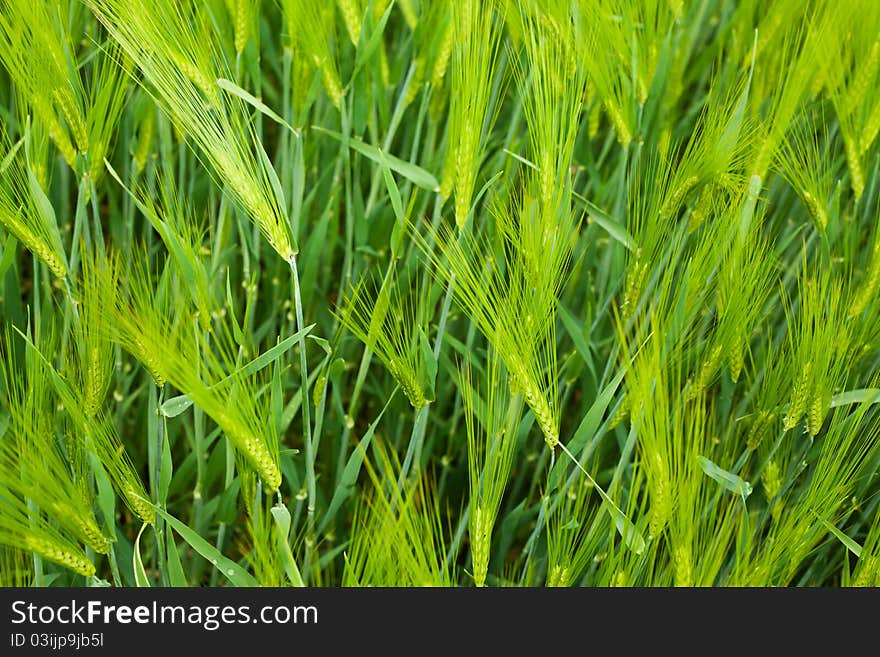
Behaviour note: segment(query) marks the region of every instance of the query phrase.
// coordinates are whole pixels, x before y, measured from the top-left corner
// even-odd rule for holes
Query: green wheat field
[[[0,0],[0,585],[14,586],[880,586],[880,1],[865,0]]]

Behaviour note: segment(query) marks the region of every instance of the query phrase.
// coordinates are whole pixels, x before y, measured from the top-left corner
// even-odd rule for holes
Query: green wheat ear
[[[573,45],[573,32],[563,30],[561,43],[549,40],[555,24],[558,29],[568,21],[562,14],[544,13],[532,5],[520,7],[520,19],[532,34],[525,44],[527,73],[519,72],[531,149],[537,162],[536,171],[527,173],[518,192],[494,204],[492,210],[502,255],[499,259],[496,244],[465,231],[455,238],[450,229],[427,227],[428,238],[413,230],[413,239],[434,265],[436,274],[454,289],[455,298],[503,361],[513,390],[523,395],[550,448],[558,444],[558,401],[555,326],[556,305],[566,275],[578,223],[572,210],[569,169],[576,133],[584,78],[575,70],[567,69],[558,49]]]
[[[2,545],[0,549],[0,586],[7,587],[26,587],[33,586],[34,575],[33,570],[33,561],[23,549]]]
[[[86,118],[86,127],[88,135],[88,173],[91,185],[98,186],[103,172],[105,159],[111,152],[118,126],[124,110],[129,90],[128,82],[130,73],[127,69],[129,65],[121,48],[113,42],[105,47],[101,47],[95,56],[97,61],[87,88],[88,98]]]
[[[587,70],[591,86],[602,103],[602,107],[616,135],[618,143],[625,149],[633,140],[635,132],[635,114],[636,96],[643,97],[647,89],[647,78],[643,74],[641,86],[632,76],[632,63],[633,55],[629,30],[635,17],[631,8],[637,3],[613,2],[593,2],[589,0],[578,0],[575,26],[577,30],[574,51],[580,66]],[[554,0],[551,4],[563,8],[565,4]],[[608,56],[596,56],[597,52],[608,53]],[[640,85],[643,91],[637,90]]]
[[[558,490],[555,504],[548,510],[547,537],[548,565],[546,580],[546,587],[566,587],[574,585],[578,576],[582,572],[598,549],[600,541],[608,534],[607,515],[599,513],[599,506],[593,506],[596,497],[593,485],[586,479],[579,477],[575,474],[576,479],[569,482]]]
[[[444,525],[438,500],[426,473],[400,490],[397,484],[400,474],[400,465],[393,451],[374,440],[372,446],[377,459],[375,464],[369,458],[364,461],[372,483],[372,491],[361,497],[355,512],[353,524],[357,528],[354,541],[348,552],[342,580],[344,586],[449,586],[456,579],[445,557],[448,532]]]
[[[333,2],[317,3],[307,0],[282,0],[281,4],[287,24],[288,33],[294,45],[310,62],[311,66],[319,72],[325,92],[336,109],[340,110],[344,92],[333,42],[335,30],[335,7]],[[380,3],[373,3],[375,8]]]
[[[876,305],[880,286],[880,225],[875,230],[868,262],[862,280],[853,293],[848,316],[853,317],[860,315],[868,308]]]
[[[460,231],[468,218],[477,176],[485,154],[487,137],[498,114],[491,104],[491,97],[498,70],[498,62],[501,46],[501,17],[496,15],[496,1],[463,0],[452,4],[452,29],[455,35],[452,60],[452,82],[454,90],[450,100],[450,117],[446,140],[447,146],[442,191],[451,187],[446,181],[448,176],[455,193],[455,221]]]
[[[830,167],[831,158],[829,137],[827,133],[827,123],[822,119],[813,121],[809,115],[805,115],[790,129],[788,138],[781,147],[779,153],[779,160],[781,172],[798,195],[817,229],[824,232],[828,227],[829,219],[827,209],[833,186],[833,172]]]
[[[495,251],[484,238],[474,238],[468,231],[456,237],[448,227],[442,226],[438,232],[426,225],[425,232],[429,237],[413,232],[413,239],[434,266],[434,274],[448,285],[452,285],[455,298],[503,361],[513,389],[521,394],[531,409],[548,445],[554,447],[559,441],[556,410],[557,396],[554,306],[554,289],[544,286],[538,295],[527,279],[528,268],[519,249],[504,250],[509,259],[496,260]],[[544,255],[552,256],[552,250]],[[558,285],[560,281],[549,281]]]
[[[805,263],[804,271],[799,283],[799,315],[789,316],[790,328],[790,341],[793,357],[791,395],[784,421],[785,430],[793,429],[804,416],[807,430],[812,437],[818,434],[829,411],[832,394],[844,378],[848,366],[847,357],[853,340],[844,291],[842,283],[826,270],[816,273],[808,272]]]
[[[66,22],[61,17],[61,5],[45,0],[36,0],[32,2],[5,2],[0,20],[0,59],[16,87],[45,126],[52,140],[71,168],[76,169],[77,150],[88,151],[88,134],[82,106],[84,97],[81,80],[76,74],[75,62],[70,61],[69,55],[73,50],[69,35],[65,31]]]
[[[0,167],[0,225],[13,234],[20,242],[43,262],[56,277],[64,280],[67,275],[67,261],[57,223],[54,209],[28,163],[28,134],[14,146],[10,146],[4,130],[0,128],[0,149],[4,154]]]
[[[107,322],[111,311],[115,306],[117,289],[102,284],[103,269],[115,266],[107,262],[102,254],[90,255],[84,258],[81,264],[82,269],[81,294],[78,305],[78,313],[74,329],[77,339],[73,342],[74,366],[79,378],[83,399],[83,407],[88,417],[94,417],[102,405],[111,381],[115,358],[112,342],[108,338]]]
[[[357,46],[359,41],[364,15],[364,3],[360,0],[336,0],[336,3],[342,17],[347,32],[352,45]]]
[[[281,484],[281,473],[278,461],[278,437],[271,428],[264,396],[256,394],[262,384],[255,376],[241,371],[239,360],[241,346],[235,342],[229,316],[208,335],[199,337],[195,322],[184,319],[192,316],[192,308],[185,298],[175,296],[167,307],[160,300],[168,297],[167,269],[160,286],[155,280],[142,248],[132,251],[124,289],[111,313],[113,319],[112,338],[144,364],[158,385],[169,383],[186,395],[217,423],[231,443],[262,478],[268,491],[277,491]],[[109,286],[120,285],[120,274],[104,276],[103,284]]]
[[[56,436],[55,408],[58,398],[50,392],[48,379],[50,375],[35,348],[27,346],[24,355],[24,372],[17,371],[13,365],[20,353],[13,346],[12,338],[7,332],[0,371],[7,393],[7,405],[12,422],[10,434],[0,442],[0,477],[7,489],[22,499],[28,498],[69,533],[99,553],[109,552],[110,543],[100,530],[93,512],[94,501],[88,487],[85,469],[75,462],[73,446],[60,444]],[[39,340],[39,348],[51,354],[58,349],[58,340],[48,333]]]
[[[33,553],[44,559],[63,566],[85,577],[89,577],[95,574],[95,566],[82,549],[52,526],[45,517],[34,515],[23,500],[14,496],[7,488],[0,483],[0,500],[4,507],[4,512],[0,518],[0,545],[10,548]]]
[[[822,58],[822,68],[828,89],[828,95],[837,117],[844,148],[844,153],[855,200],[859,201],[865,191],[866,181],[866,172],[864,168],[864,157],[880,130],[880,111],[877,107],[877,82],[880,78],[880,44],[869,26],[876,27],[880,18],[877,7],[872,3],[860,3],[857,14],[842,14],[828,10],[831,15],[829,28],[817,39],[827,51],[829,56]]]
[[[381,283],[367,275],[345,295],[336,312],[339,322],[368,348],[373,351],[400,386],[413,408],[419,409],[433,400],[434,380],[436,373],[436,363],[427,341],[426,326],[427,320],[424,290],[418,289],[404,291],[395,268],[391,267]]]
[[[209,17],[195,6],[168,1],[131,3],[120,0],[89,0],[88,5],[124,51],[140,68],[151,85],[148,89],[181,130],[199,147],[218,183],[228,189],[232,197],[252,219],[272,248],[285,260],[290,260],[298,252],[276,174],[256,135],[241,96],[230,93],[220,95],[219,79],[232,77],[218,52]]]
[[[516,444],[516,435],[522,410],[522,401],[518,395],[512,398],[500,358],[490,350],[483,385],[478,387],[473,385],[470,366],[466,364],[459,373],[459,386],[464,404],[468,447],[469,499],[469,529],[474,582],[479,587],[484,587],[488,570],[492,533],[511,471]]]

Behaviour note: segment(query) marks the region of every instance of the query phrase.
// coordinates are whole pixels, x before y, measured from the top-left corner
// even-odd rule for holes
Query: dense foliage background
[[[0,583],[7,585],[880,585],[880,378],[880,172],[880,3],[872,0],[351,0],[0,0]]]

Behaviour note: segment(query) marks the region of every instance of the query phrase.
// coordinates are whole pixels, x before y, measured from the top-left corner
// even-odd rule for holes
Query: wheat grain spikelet
[[[688,390],[687,399],[693,399],[700,395],[708,386],[714,378],[720,365],[723,356],[724,346],[720,343],[716,343],[709,349],[708,353],[704,358],[693,384]]]
[[[404,17],[405,22],[410,30],[415,30],[419,20],[418,11],[413,3],[413,0],[397,0],[397,5]]]
[[[111,543],[103,534],[98,527],[93,517],[89,516],[85,516],[77,509],[68,503],[59,501],[52,504],[51,509],[54,515],[64,517],[77,527],[77,533],[84,543],[100,554],[108,554]]]
[[[92,577],[96,571],[93,563],[79,550],[75,550],[64,544],[36,536],[24,536],[23,541],[24,547],[46,559],[64,566],[85,577]]]
[[[123,487],[122,491],[131,507],[142,521],[149,525],[154,525],[156,516],[155,510],[145,497],[143,490],[139,490],[132,485],[128,485]]]
[[[72,131],[78,149],[82,152],[87,152],[89,148],[88,132],[81,112],[77,105],[70,88],[62,88],[54,89],[53,96]]]
[[[859,150],[853,138],[849,136],[844,135],[844,147],[846,158],[847,166],[850,173],[851,184],[856,201],[859,201],[864,191],[865,185],[864,173],[862,167],[859,154]]]
[[[250,35],[253,8],[251,0],[236,0],[236,5],[234,29],[234,46],[236,51],[239,55],[243,52]]]
[[[363,9],[359,0],[336,0],[352,45],[357,46],[360,38]]]
[[[428,403],[427,399],[417,377],[411,368],[407,367],[402,367],[396,359],[390,359],[388,366],[389,371],[392,375],[399,383],[405,395],[414,409],[419,410]]]
[[[90,416],[94,416],[100,408],[103,401],[106,388],[104,370],[100,363],[100,356],[98,346],[93,346],[89,351],[88,358],[89,366],[86,372],[84,395],[84,403],[86,411]]]
[[[660,211],[663,216],[673,215],[680,207],[685,198],[690,192],[699,182],[699,177],[695,175],[691,175],[684,180],[672,190],[668,198],[664,203]]]
[[[776,461],[772,460],[767,463],[762,478],[762,482],[766,499],[771,504],[779,493],[781,489],[782,481],[779,465]],[[776,500],[772,508],[771,513],[774,520],[778,520],[782,511],[782,507],[781,500]]]
[[[830,390],[818,386],[814,386],[806,413],[806,426],[808,431],[811,436],[815,436],[819,433],[830,408],[832,394]]]
[[[693,562],[692,553],[689,545],[683,544],[676,546],[673,550],[674,580],[675,587],[691,587],[694,585]]]
[[[701,193],[698,200],[691,210],[688,220],[688,231],[692,232],[701,226],[712,212],[717,193],[714,188],[707,185]]]
[[[533,413],[536,421],[543,434],[546,443],[552,450],[559,442],[559,438],[556,420],[552,407],[545,394],[535,382],[533,378],[527,374],[524,365],[520,365],[510,372],[510,382],[512,391],[520,393]]]
[[[784,430],[787,431],[795,427],[803,416],[807,406],[811,382],[812,373],[809,360],[804,366],[803,371],[793,387],[789,404],[788,410],[783,419]]]
[[[775,414],[769,411],[760,411],[753,421],[746,439],[747,448],[752,451],[756,450],[765,439],[773,422],[776,418]]]
[[[52,141],[70,167],[74,168],[76,164],[77,151],[70,138],[69,134],[59,120],[50,101],[42,96],[38,96],[33,99],[32,105],[35,115],[45,126]]]
[[[411,105],[421,91],[424,81],[426,69],[426,62],[425,57],[418,55],[415,60],[412,78],[408,87],[404,102],[405,106]]]
[[[620,110],[614,101],[606,98],[603,102],[605,111],[615,131],[619,144],[626,149],[632,141],[632,134]]]
[[[183,55],[175,49],[169,49],[168,54],[169,58],[181,73],[194,84],[207,98],[213,106],[218,107],[220,104],[220,98],[219,91],[212,77],[199,66],[191,61],[187,56]]]
[[[852,299],[849,310],[849,317],[860,315],[877,296],[878,287],[880,287],[880,239],[875,238],[870,260],[865,277],[858,288]]]
[[[628,419],[631,413],[630,403],[628,397],[625,392],[622,400],[614,413],[608,421],[608,431],[612,430]]]
[[[621,305],[621,312],[626,316],[631,317],[635,311],[638,302],[641,297],[646,276],[648,272],[648,263],[641,260],[637,250],[635,260],[629,269],[626,281],[626,285]]]
[[[64,262],[44,239],[38,235],[16,216],[0,206],[0,221],[24,246],[41,260],[57,278],[64,279],[67,273],[67,268]]]
[[[880,103],[876,103],[866,118],[860,140],[860,155],[866,154],[874,142],[880,130]]]
[[[471,555],[474,573],[474,579],[477,587],[484,587],[488,569],[490,542],[492,523],[483,509],[478,506],[475,510],[471,526],[472,530],[470,535],[471,545]]]
[[[852,107],[858,107],[862,102],[868,93],[875,77],[880,66],[880,39],[875,40],[867,56],[861,62],[855,76],[848,85],[847,104]]]
[[[852,587],[875,587],[880,586],[880,557],[870,555],[863,558],[863,562],[860,566],[860,571],[858,575],[853,581]]]
[[[746,341],[745,337],[741,331],[737,331],[732,340],[729,349],[727,358],[731,379],[734,383],[738,382],[741,373],[744,365],[744,354],[746,347]]]
[[[129,344],[129,347],[135,356],[146,368],[158,387],[164,386],[167,381],[167,377],[163,371],[163,366],[160,359],[155,357],[148,346],[139,338],[134,337]]]
[[[433,87],[439,88],[445,78],[449,63],[451,59],[455,41],[455,33],[450,21],[446,25],[438,54],[435,60],[431,75],[431,83]]]
[[[815,224],[819,229],[824,231],[828,225],[828,218],[827,213],[816,198],[808,191],[803,192],[803,199],[809,213]]]
[[[669,519],[672,509],[672,504],[670,484],[667,468],[665,462],[660,454],[655,452],[651,457],[652,468],[653,472],[649,480],[651,501],[650,514],[649,535],[656,537],[660,536]]]
[[[281,484],[281,473],[276,461],[264,442],[256,437],[253,433],[237,419],[226,413],[220,413],[214,418],[218,425],[249,461],[263,480],[270,491],[277,491]]]
[[[140,174],[144,171],[151,151],[156,125],[155,113],[148,110],[145,114],[139,125],[137,139],[132,158],[135,168],[136,173]]]
[[[569,585],[570,572],[568,567],[561,564],[554,564],[549,573],[547,579],[547,587],[565,587]]]
[[[602,103],[594,100],[593,104],[588,116],[588,124],[587,128],[589,139],[594,139],[599,133],[602,108]]]

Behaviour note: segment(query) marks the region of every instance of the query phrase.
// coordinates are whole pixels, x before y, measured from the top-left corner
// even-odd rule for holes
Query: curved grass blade
[[[347,142],[351,148],[376,163],[381,165],[384,158],[387,163],[388,168],[403,176],[418,186],[430,191],[439,191],[439,182],[433,175],[421,167],[410,162],[405,161],[393,155],[383,152],[377,147],[355,138],[350,138]],[[344,141],[343,134],[318,126],[313,126],[314,130],[325,134],[339,141]]]
[[[237,563],[227,558],[214,546],[204,539],[196,532],[184,523],[160,508],[155,507],[158,514],[199,554],[206,559],[216,568],[234,585],[240,587],[259,587],[258,581]]]
[[[143,533],[148,525],[144,523],[139,531],[135,542],[133,554],[133,568],[136,586],[141,587],[150,587],[149,579],[146,574],[143,563],[140,550],[140,540]]]
[[[216,82],[221,89],[236,96],[250,105],[272,120],[290,130],[295,136],[299,137],[300,133],[285,120],[266,105],[258,98],[254,96],[230,80],[223,78],[218,78]]]
[[[737,475],[725,470],[710,460],[700,455],[698,458],[701,468],[706,475],[717,482],[724,488],[740,496],[745,500],[752,492],[752,485]]]
[[[358,476],[360,472],[366,452],[374,435],[376,429],[385,412],[389,406],[394,396],[392,393],[385,406],[370,426],[350,456],[343,472],[341,480],[335,490],[329,506],[322,522],[320,531],[323,531],[336,515],[343,502],[347,500],[354,492]]]
[[[304,587],[305,585],[288,542],[288,537],[290,532],[291,518],[289,510],[280,502],[272,507],[271,512],[278,529],[278,542],[285,560],[284,569],[287,576],[293,586],[300,587]]]

